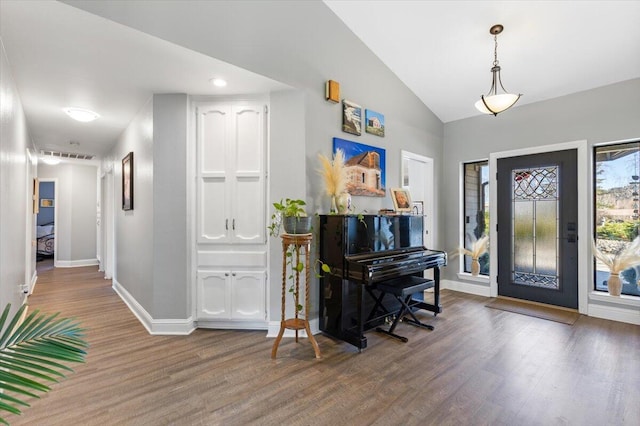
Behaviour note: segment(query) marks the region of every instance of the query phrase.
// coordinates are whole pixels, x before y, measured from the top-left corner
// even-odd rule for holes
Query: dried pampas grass
[[[634,239],[628,246],[614,254],[605,253],[599,250],[593,241],[592,242],[593,253],[595,257],[607,266],[611,274],[618,274],[626,269],[634,266],[640,264],[640,236]]]
[[[469,249],[461,247],[452,252],[448,253],[452,259],[458,256],[466,255],[477,260],[481,256],[488,251],[489,245],[489,235],[485,235],[478,239],[474,240],[471,244],[471,248]],[[471,239],[471,237],[467,234],[468,238]]]
[[[485,235],[479,239],[474,241],[471,246],[471,249],[461,248],[459,250],[460,255],[468,255],[473,259],[477,259],[483,254],[487,251],[488,247],[489,240],[489,236]]]
[[[346,181],[345,156],[343,149],[337,149],[333,161],[322,154],[318,154],[322,168],[317,171],[323,178],[326,193],[330,196],[336,196],[342,194],[346,189]]]

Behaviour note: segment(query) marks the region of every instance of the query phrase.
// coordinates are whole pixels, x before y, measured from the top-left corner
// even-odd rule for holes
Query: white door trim
[[[401,150],[401,186],[403,186],[404,182],[402,182],[406,172],[404,164],[404,159],[409,159],[419,161],[426,164],[426,175],[425,192],[426,196],[424,209],[424,213],[426,216],[426,226],[430,236],[430,240],[434,246],[437,241],[437,235],[435,226],[436,220],[435,213],[437,210],[435,207],[435,186],[434,159],[429,157],[403,150]]]
[[[589,248],[590,235],[589,228],[592,218],[592,213],[590,209],[588,200],[592,199],[592,189],[589,178],[592,166],[589,157],[588,145],[586,140],[569,142],[521,149],[491,153],[489,163],[490,175],[489,179],[490,191],[490,239],[491,243],[490,256],[490,297],[497,297],[498,293],[497,276],[497,268],[492,265],[498,265],[498,242],[496,228],[496,221],[498,209],[497,202],[497,183],[495,177],[498,159],[519,156],[573,149],[577,149],[578,213],[578,308],[580,313],[587,314],[588,308],[588,289],[591,282],[589,278],[592,274],[593,264],[588,261],[590,253]]]

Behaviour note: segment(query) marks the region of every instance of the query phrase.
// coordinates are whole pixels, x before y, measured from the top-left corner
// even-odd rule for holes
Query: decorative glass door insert
[[[518,169],[512,170],[512,250],[512,280],[514,284],[557,289],[559,285],[558,274],[558,224],[559,214],[558,191],[558,166],[549,166],[532,169]]]

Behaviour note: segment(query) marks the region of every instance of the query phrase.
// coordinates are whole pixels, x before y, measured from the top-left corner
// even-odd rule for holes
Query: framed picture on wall
[[[339,138],[333,138],[333,149],[334,155],[339,148],[345,153],[345,168],[347,176],[347,192],[353,196],[364,196],[383,197],[386,195],[385,186],[385,157],[385,151],[384,149],[355,142]]]
[[[54,207],[54,200],[52,199],[46,199],[42,198],[41,200],[40,198],[40,207]]]
[[[362,107],[352,102],[347,100],[343,100],[343,120],[342,131],[356,135],[361,135],[362,111]]]
[[[134,202],[134,184],[133,161],[133,152],[129,152],[122,160],[122,209],[126,211],[129,210],[133,210]]]
[[[400,188],[391,188],[391,195],[394,206],[395,212],[410,212],[412,208],[411,198],[408,190]]]

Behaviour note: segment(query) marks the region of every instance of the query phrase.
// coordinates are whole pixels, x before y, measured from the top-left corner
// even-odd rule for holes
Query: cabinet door
[[[215,243],[226,242],[230,241],[232,223],[231,210],[228,206],[230,201],[230,185],[233,185],[233,177],[228,175],[231,153],[228,140],[230,136],[231,127],[230,122],[233,118],[230,106],[215,104],[200,105],[197,110],[197,206],[198,210],[197,217],[198,243]]]
[[[197,290],[198,317],[204,319],[227,319],[231,318],[231,313],[229,308],[231,304],[230,286],[231,280],[231,272],[207,271],[198,271]]]
[[[233,175],[234,182],[231,202],[233,222],[233,242],[259,244],[266,242],[265,207],[265,154],[265,130],[264,105],[257,103],[232,107],[234,143],[232,156],[234,167],[229,175]]]
[[[266,277],[264,272],[241,271],[231,273],[233,274],[231,286],[231,315],[232,319],[253,319],[266,320],[266,315],[265,292]]]

